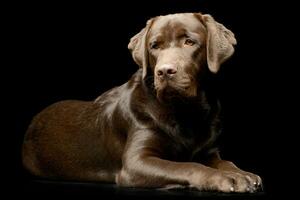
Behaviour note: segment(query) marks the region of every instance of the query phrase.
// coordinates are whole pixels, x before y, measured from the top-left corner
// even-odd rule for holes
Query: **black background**
[[[4,57],[6,63],[3,68],[2,88],[4,85],[3,110],[8,112],[2,115],[7,119],[2,126],[9,126],[3,133],[9,136],[9,140],[1,140],[5,160],[4,164],[10,171],[4,174],[10,179],[9,185],[12,190],[21,191],[25,189],[17,187],[18,183],[30,178],[22,168],[20,153],[23,136],[32,117],[47,106],[59,100],[72,99],[92,100],[103,92],[128,80],[138,67],[133,61],[127,47],[130,38],[141,30],[149,18],[159,15],[181,12],[196,12],[209,13],[218,21],[234,32],[238,42],[234,56],[224,64],[217,78],[225,117],[225,131],[222,136],[221,153],[225,159],[232,160],[243,169],[259,174],[263,178],[266,194],[271,195],[277,191],[277,187],[282,189],[292,185],[281,181],[289,172],[287,165],[294,165],[289,158],[296,148],[290,138],[297,132],[293,128],[297,118],[290,113],[297,113],[293,103],[297,101],[292,97],[297,91],[297,57],[292,49],[296,44],[295,12],[292,12],[291,5],[286,2],[272,2],[263,4],[259,1],[178,0],[128,1],[112,1],[100,1],[96,4],[84,3],[17,3],[8,6],[4,19],[6,23],[5,31],[8,35],[4,38],[6,43]]]

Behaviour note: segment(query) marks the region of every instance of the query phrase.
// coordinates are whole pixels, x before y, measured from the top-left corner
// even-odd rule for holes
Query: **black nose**
[[[157,76],[162,77],[166,76],[169,77],[170,77],[177,73],[177,70],[175,66],[171,64],[163,64],[165,65],[161,65],[157,70],[157,73],[156,71]]]

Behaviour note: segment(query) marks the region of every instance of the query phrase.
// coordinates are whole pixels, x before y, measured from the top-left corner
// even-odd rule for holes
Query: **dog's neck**
[[[133,82],[137,83],[137,88],[142,87],[144,89],[138,89],[140,95],[147,99],[147,106],[142,107],[147,110],[144,112],[150,115],[148,116],[155,118],[156,126],[180,144],[182,143],[182,147],[187,148],[194,148],[195,144],[188,138],[196,138],[196,140],[202,142],[201,144],[206,144],[207,141],[211,136],[209,131],[207,131],[210,127],[207,126],[212,119],[217,115],[218,107],[216,98],[209,96],[210,93],[207,91],[205,85],[199,89],[197,97],[189,98],[180,98],[170,102],[160,102],[157,98],[153,85],[153,76],[147,76],[143,80],[141,70],[139,70],[132,78],[128,84],[132,84]],[[203,133],[209,133],[208,135]]]

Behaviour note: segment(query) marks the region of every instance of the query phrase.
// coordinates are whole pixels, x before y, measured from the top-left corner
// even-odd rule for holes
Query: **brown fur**
[[[259,176],[240,170],[231,162],[222,160],[215,145],[215,141],[220,131],[220,122],[219,118],[220,108],[217,98],[209,90],[209,84],[208,77],[219,70],[219,66],[233,54],[233,46],[236,42],[233,33],[217,22],[209,15],[203,15],[199,13],[184,13],[157,17],[150,20],[142,31],[132,38],[128,46],[137,64],[141,67],[128,82],[121,86],[112,89],[103,94],[93,101],[88,102],[78,101],[64,101],[51,105],[36,116],[29,127],[24,140],[23,149],[23,164],[32,174],[47,178],[86,181],[97,181],[114,182],[121,186],[144,187],[167,187],[171,185],[193,187],[203,190],[214,190],[226,192],[254,192],[262,185]]]

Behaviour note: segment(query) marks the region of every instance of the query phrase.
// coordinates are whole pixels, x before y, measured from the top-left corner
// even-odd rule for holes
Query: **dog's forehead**
[[[181,13],[179,14],[173,14],[164,16],[160,16],[155,19],[153,24],[152,25],[151,32],[155,34],[156,32],[161,33],[163,29],[164,30],[172,31],[181,30],[183,29],[188,31],[195,32],[200,32],[205,30],[205,26],[201,23],[199,19],[197,19],[193,13]]]

